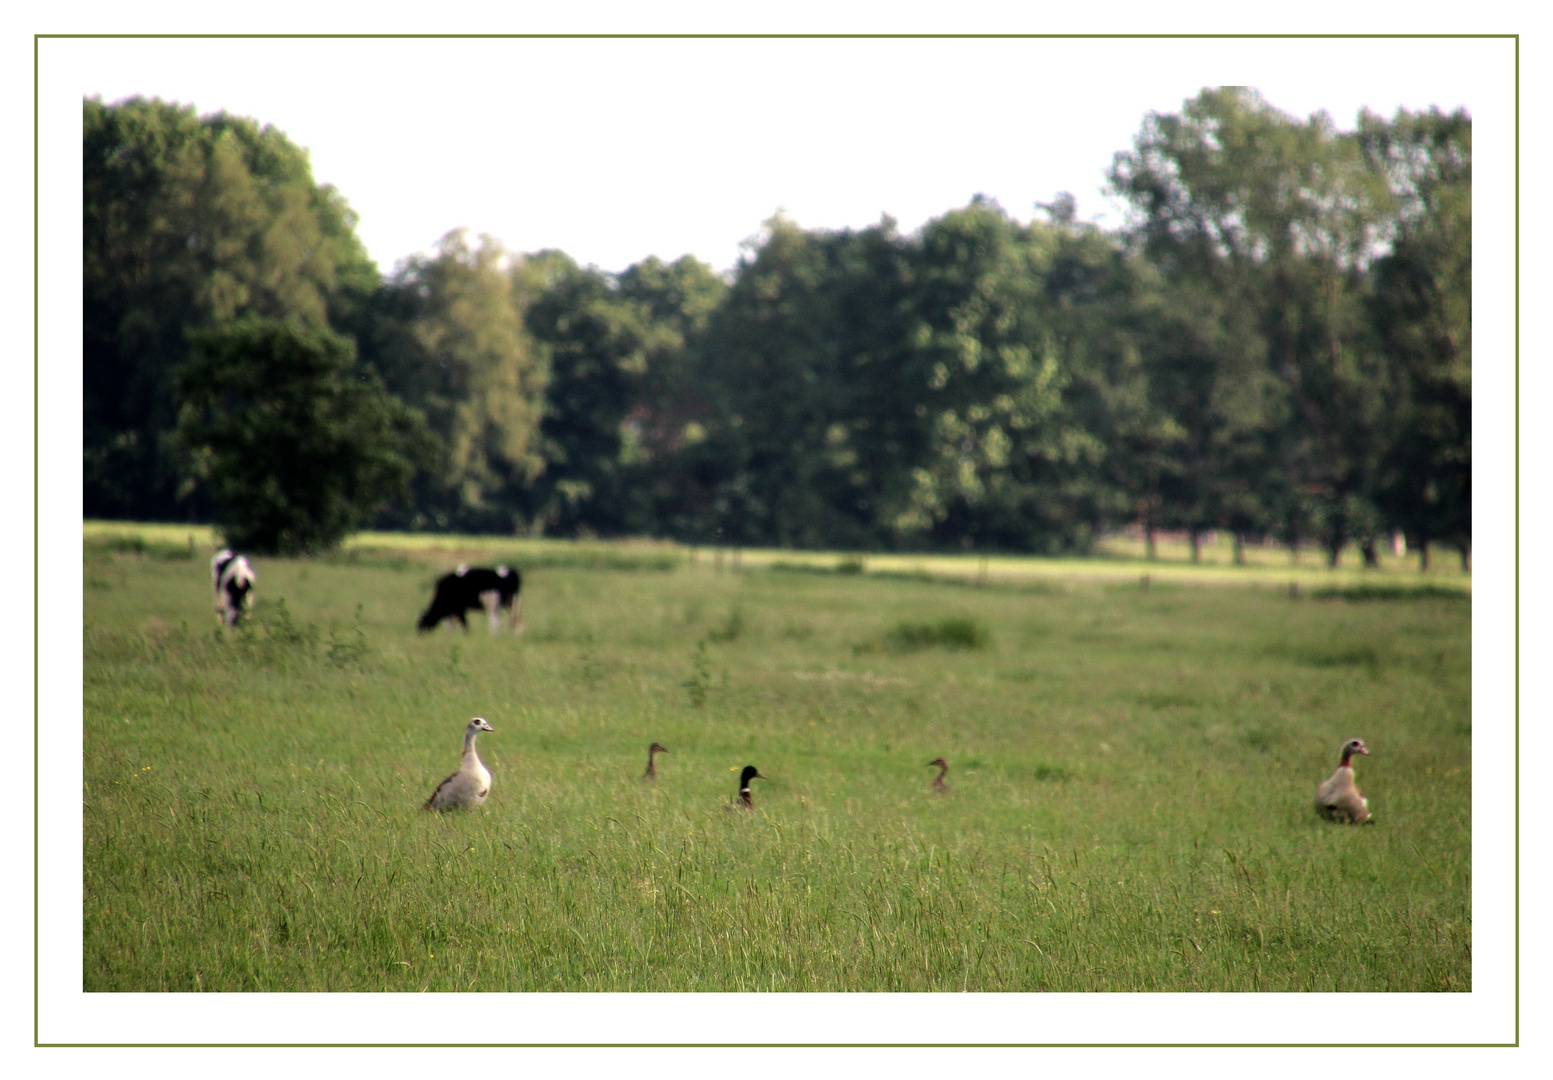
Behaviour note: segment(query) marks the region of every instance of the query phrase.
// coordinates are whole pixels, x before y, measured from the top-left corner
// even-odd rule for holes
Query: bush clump
[[[975,620],[967,617],[946,617],[933,622],[922,623],[902,621],[875,641],[857,647],[857,652],[884,651],[901,653],[937,648],[953,651],[985,648],[991,641],[990,632]]]

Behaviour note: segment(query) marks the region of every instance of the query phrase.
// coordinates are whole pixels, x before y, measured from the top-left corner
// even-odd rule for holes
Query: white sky
[[[245,115],[273,125],[311,153],[315,179],[336,185],[360,215],[358,233],[383,271],[457,226],[491,234],[515,251],[559,247],[580,261],[616,271],[652,253],[670,259],[689,251],[719,270],[733,265],[743,242],[779,207],[804,227],[864,226],[889,212],[906,231],[984,192],[1022,221],[1062,189],[1075,193],[1081,217],[1118,225],[1122,210],[1102,194],[1105,170],[1115,152],[1128,148],[1147,111],[1174,111],[1206,85],[1255,85],[1275,107],[1302,117],[1321,108],[1349,127],[1360,109],[1473,107],[1491,83],[1503,86],[1508,43],[1453,40],[379,40],[112,40],[44,41],[41,52],[50,86],[112,101],[139,94]]]

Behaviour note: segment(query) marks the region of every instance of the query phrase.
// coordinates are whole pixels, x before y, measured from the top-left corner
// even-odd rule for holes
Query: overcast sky
[[[112,40],[44,41],[42,71],[56,89],[114,101],[137,94],[245,115],[273,125],[310,152],[316,181],[336,185],[360,215],[358,233],[384,272],[455,227],[492,234],[513,251],[561,248],[580,261],[616,271],[650,254],[671,259],[689,251],[719,270],[733,265],[741,247],[779,207],[803,227],[864,226],[890,213],[907,231],[983,192],[1023,221],[1063,189],[1077,196],[1080,217],[1117,225],[1122,213],[1101,191],[1112,154],[1127,148],[1148,111],[1174,111],[1206,85],[1255,85],[1274,106],[1302,117],[1323,108],[1347,128],[1363,106],[1388,115],[1398,108],[1468,107],[1502,71],[1505,41],[1057,40]]]

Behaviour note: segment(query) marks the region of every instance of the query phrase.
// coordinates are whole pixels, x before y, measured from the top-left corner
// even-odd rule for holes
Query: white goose
[[[484,718],[475,717],[466,725],[461,765],[459,769],[448,776],[438,785],[424,805],[424,809],[443,811],[454,809],[473,809],[483,804],[490,790],[491,776],[478,757],[475,747],[477,734],[482,731],[495,731]]]
[[[1318,787],[1314,805],[1318,813],[1327,820],[1345,823],[1371,823],[1367,800],[1355,784],[1354,772],[1350,762],[1354,754],[1368,755],[1369,751],[1361,739],[1356,738],[1344,743],[1341,752],[1341,763],[1331,776]]]

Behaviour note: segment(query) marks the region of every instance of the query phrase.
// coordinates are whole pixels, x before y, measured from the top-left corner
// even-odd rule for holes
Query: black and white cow
[[[245,557],[228,549],[223,549],[213,557],[211,567],[217,614],[225,627],[236,627],[252,605],[252,591],[257,577]]]
[[[521,616],[521,575],[517,570],[502,566],[495,568],[471,568],[466,565],[438,579],[430,606],[419,619],[417,626],[420,631],[430,631],[445,619],[454,618],[467,630],[466,611],[484,608],[488,616],[490,632],[495,633],[500,628],[500,610],[507,609],[514,633],[520,633],[523,628]]]

